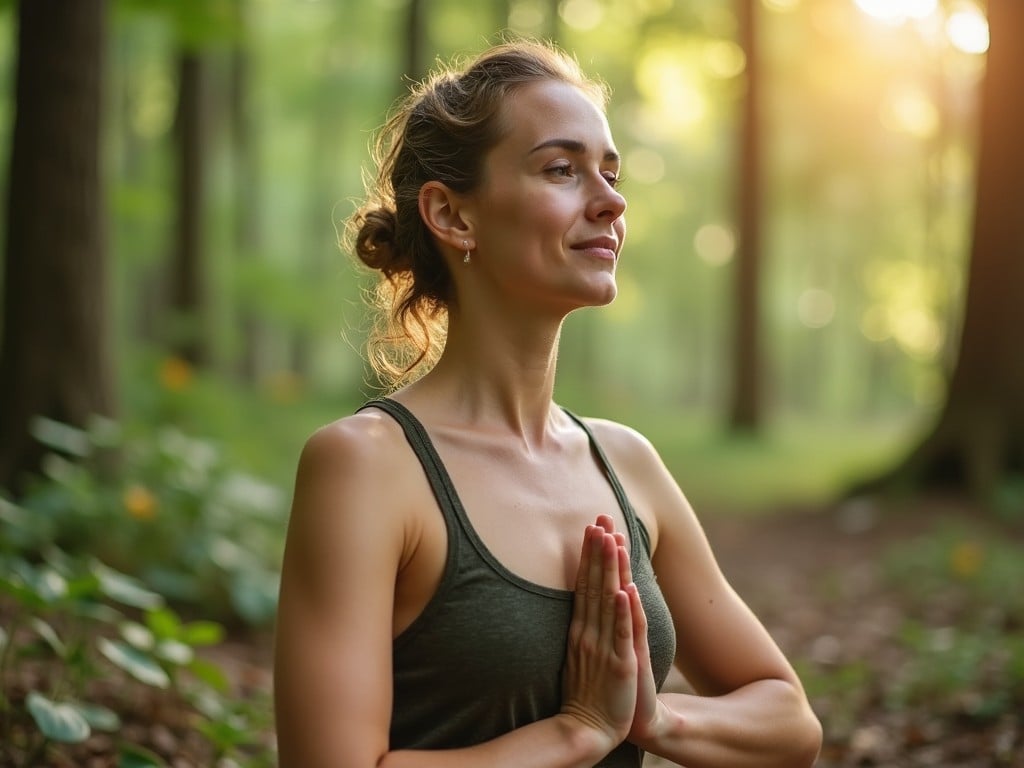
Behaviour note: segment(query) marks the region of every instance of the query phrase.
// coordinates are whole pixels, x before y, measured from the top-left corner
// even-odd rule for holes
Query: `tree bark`
[[[254,264],[259,258],[262,240],[261,215],[262,192],[259,156],[250,103],[250,86],[252,69],[249,48],[251,44],[247,21],[247,0],[234,0],[240,33],[230,56],[230,83],[232,130],[235,164],[235,236],[236,264]],[[240,345],[237,369],[240,378],[250,384],[256,384],[263,373],[264,327],[250,302],[252,297],[242,296],[237,303],[240,308],[237,314]]]
[[[208,362],[209,352],[205,327],[206,278],[204,264],[204,235],[206,136],[206,111],[204,95],[204,64],[199,53],[194,51],[184,51],[179,54],[179,88],[176,125],[178,143],[177,218],[175,247],[171,263],[170,305],[173,315],[172,346],[179,357],[197,367]]]
[[[114,412],[114,384],[107,323],[107,275],[100,151],[106,0],[22,0],[18,7],[18,56],[15,92],[16,106],[9,167],[2,334],[0,345],[0,484],[17,494],[30,473],[37,469],[45,450],[31,435],[32,420],[39,415],[82,427],[95,415]]]
[[[422,0],[408,0],[405,34],[405,75],[413,81],[420,81],[426,74],[425,56],[426,42],[426,23],[423,4]],[[405,91],[404,85],[401,90]]]
[[[1017,0],[989,0],[988,9],[991,41],[982,89],[975,214],[964,314],[955,368],[950,379],[946,403],[932,431],[893,472],[866,486],[871,487],[896,485],[915,488],[942,487],[962,491],[982,500],[989,500],[1003,477],[1024,474],[1024,344],[1020,338],[1024,323],[1024,181],[1024,102],[1019,97],[1019,73],[1024,71],[1024,47],[1018,37],[1024,26],[1024,5]]]
[[[739,0],[739,42],[746,55],[745,92],[741,108],[739,135],[739,163],[736,194],[739,241],[734,276],[733,330],[732,350],[733,354],[732,384],[729,424],[733,431],[756,431],[761,423],[761,353],[759,333],[760,317],[759,291],[761,251],[761,172],[760,122],[759,118],[760,80],[754,0]]]

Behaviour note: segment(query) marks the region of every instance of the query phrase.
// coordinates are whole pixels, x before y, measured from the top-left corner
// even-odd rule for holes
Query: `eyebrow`
[[[578,140],[562,138],[554,138],[545,141],[532,148],[528,154],[532,154],[543,149],[554,147],[561,148],[576,154],[585,154],[587,150],[586,144]],[[604,155],[603,160],[611,162],[619,162],[621,159],[619,153],[613,150],[607,150]]]

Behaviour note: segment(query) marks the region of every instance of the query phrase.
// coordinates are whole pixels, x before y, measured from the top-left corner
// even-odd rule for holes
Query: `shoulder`
[[[318,429],[306,440],[300,459],[300,469],[320,470],[325,469],[351,469],[354,461],[364,468],[374,466],[388,454],[395,453],[403,438],[401,427],[389,417],[377,410],[366,410],[337,420]]]
[[[595,439],[607,456],[617,471],[645,474],[660,474],[667,471],[657,450],[648,438],[632,427],[606,419],[589,417],[582,419],[591,430]]]
[[[405,441],[403,430],[394,420],[379,411],[368,410],[343,418],[317,429],[306,441],[298,462],[289,527],[289,542],[308,552],[330,542],[376,539],[381,543],[401,541],[408,516],[406,512],[416,503],[412,495],[420,490],[408,482],[417,460]]]

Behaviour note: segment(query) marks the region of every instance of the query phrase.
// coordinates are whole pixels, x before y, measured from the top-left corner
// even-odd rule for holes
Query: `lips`
[[[618,246],[618,242],[615,238],[607,236],[602,236],[573,244],[572,249],[586,251],[596,256],[607,258],[615,258],[616,253]]]

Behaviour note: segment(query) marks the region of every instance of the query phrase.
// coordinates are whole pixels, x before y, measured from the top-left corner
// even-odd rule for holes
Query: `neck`
[[[529,445],[539,445],[544,441],[551,422],[551,410],[561,321],[532,320],[524,323],[492,325],[474,318],[468,322],[454,313],[450,319],[445,348],[437,364],[431,371],[405,391],[408,398],[452,417],[489,429],[504,431],[517,436]]]

